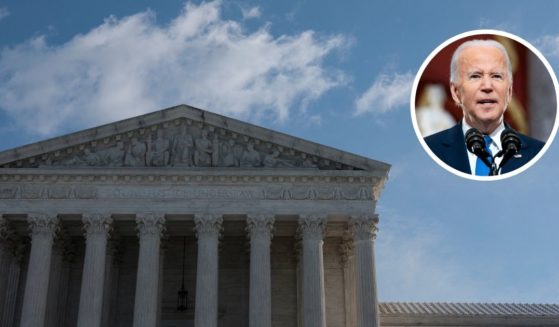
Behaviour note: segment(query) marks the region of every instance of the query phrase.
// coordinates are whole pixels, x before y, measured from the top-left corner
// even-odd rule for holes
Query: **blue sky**
[[[377,208],[381,221],[376,245],[379,294],[381,301],[559,302],[559,225],[556,191],[559,179],[555,163],[559,160],[559,144],[553,144],[539,162],[523,173],[507,180],[482,183],[453,176],[433,162],[419,144],[410,121],[409,96],[414,76],[428,54],[443,41],[457,34],[474,29],[497,29],[516,34],[538,47],[557,70],[559,62],[559,2],[551,1],[415,1],[241,1],[190,3],[179,1],[41,1],[3,0],[0,4],[0,151],[13,147],[183,103],[242,119],[267,127],[392,164],[392,170]]]

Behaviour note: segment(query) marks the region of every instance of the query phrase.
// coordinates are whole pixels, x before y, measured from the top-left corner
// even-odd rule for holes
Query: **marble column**
[[[250,240],[250,274],[249,297],[249,327],[271,327],[271,268],[270,249],[274,219],[273,215],[256,215],[247,217],[247,229]]]
[[[0,320],[0,326],[14,326],[17,319],[16,314],[16,308],[19,291],[21,287],[21,268],[26,250],[26,245],[19,243],[14,248],[14,252],[9,264],[7,275],[7,286],[5,292],[5,298],[2,316]]]
[[[76,256],[76,245],[69,234],[65,232],[62,244],[62,264],[59,277],[60,281],[57,295],[60,304],[57,311],[58,319],[58,324],[54,326],[66,326],[66,321],[72,319],[77,319],[75,315],[75,310],[71,310],[68,307],[68,298],[70,286],[68,282],[70,278],[71,268]],[[72,316],[66,313],[73,311]]]
[[[9,237],[12,231],[9,227],[7,220],[0,215],[0,321],[3,313],[4,304],[6,297],[6,292],[8,273],[9,264],[11,260],[11,255],[8,248]]]
[[[294,248],[295,257],[296,261],[296,283],[297,315],[297,327],[303,327],[303,287],[302,282],[303,278],[302,260],[302,241],[298,231],[295,237]]]
[[[357,311],[356,312],[355,268],[353,250],[353,239],[346,237],[344,237],[340,245],[341,262],[343,270],[344,299],[345,307],[345,327],[356,327]]]
[[[378,301],[377,296],[376,277],[374,255],[374,241],[377,230],[378,216],[374,215],[367,215],[363,216],[356,216],[351,218],[349,224],[352,233],[354,244],[355,265],[356,275],[357,311],[357,327],[379,327]]]
[[[164,271],[164,266],[165,256],[167,252],[168,248],[169,241],[167,235],[163,235],[160,248],[160,254],[159,273],[159,277],[161,281],[165,280]],[[163,311],[163,293],[164,287],[163,282],[160,281],[158,288],[158,295],[157,303],[158,301],[157,314],[157,323],[155,327],[161,326],[161,319]]]
[[[10,227],[8,221],[0,214],[0,322],[1,322],[6,300],[6,292],[8,285],[8,278],[10,263],[12,259],[12,256],[9,249],[10,237],[13,233],[13,231]]]
[[[64,253],[67,241],[69,237],[68,233],[62,227],[58,232],[53,244],[53,250],[51,260],[51,266],[47,302],[47,306],[45,320],[45,327],[56,327],[63,326],[60,320],[59,309],[62,307],[66,306],[66,298],[64,295],[68,293],[63,289],[66,288],[68,283],[67,276],[64,276]]]
[[[54,236],[58,228],[58,219],[56,215],[32,214],[27,218],[31,232],[31,250],[26,281],[23,302],[20,327],[34,327],[43,326],[45,322],[45,318],[49,281],[50,268],[52,252],[52,248]]]
[[[78,327],[97,327],[101,326],[105,272],[107,244],[112,221],[112,218],[107,214],[87,214],[82,216],[82,221],[84,226],[86,241],[86,245],[79,304],[78,317]]]
[[[161,241],[161,237],[164,231],[164,216],[155,214],[141,214],[136,217],[140,244],[135,298],[134,317],[133,327],[154,327],[157,323],[157,318],[159,277],[160,245]]]
[[[221,229],[222,219],[221,215],[214,215],[206,214],[204,215],[196,215],[194,219],[195,223],[195,230],[198,240],[197,269],[195,304],[195,327],[217,327],[218,313],[218,249],[219,237]]]
[[[303,269],[302,273],[303,281],[302,280],[303,288],[302,292],[303,300],[303,327],[326,327],[325,304],[324,275],[323,256],[323,239],[326,223],[326,217],[316,215],[300,216],[299,223],[299,232],[302,238],[302,248],[303,246],[302,261]]]
[[[101,326],[111,326],[114,322],[114,316],[116,312],[117,304],[118,281],[119,267],[121,256],[119,236],[112,233],[107,245],[107,253],[105,265],[105,276],[103,296],[103,310],[101,322]]]

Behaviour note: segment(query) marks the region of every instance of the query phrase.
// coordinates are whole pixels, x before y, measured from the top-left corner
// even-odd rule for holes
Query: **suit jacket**
[[[467,150],[461,124],[459,123],[453,127],[429,136],[424,139],[431,150],[438,158],[453,168],[467,174],[472,174],[469,163]],[[544,143],[528,136],[517,133],[521,141],[520,159],[515,156],[509,159],[501,169],[501,174],[507,173],[519,168],[531,160],[543,147]]]

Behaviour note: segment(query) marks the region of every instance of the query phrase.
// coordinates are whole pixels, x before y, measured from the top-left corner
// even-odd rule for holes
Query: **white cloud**
[[[5,7],[0,7],[0,21],[7,17],[11,14],[9,10]]]
[[[216,1],[199,5],[187,4],[183,12],[167,26],[157,26],[154,12],[148,11],[119,19],[111,17],[98,27],[61,45],[49,45],[45,37],[38,37],[0,52],[0,109],[4,111],[26,130],[42,136],[54,133],[62,126],[75,128],[117,120],[182,103],[254,121],[264,117],[286,122],[295,107],[302,108],[332,88],[345,83],[345,76],[340,72],[323,67],[323,59],[335,50],[346,46],[346,38],[342,36],[317,37],[311,30],[294,35],[272,36],[265,26],[248,34],[240,23],[222,19],[220,15],[221,3]]]
[[[540,38],[535,41],[535,43],[538,47],[544,54],[549,55],[555,57],[559,57],[559,36],[554,36],[548,35]]]
[[[249,9],[242,9],[242,14],[244,19],[257,18],[258,18],[262,15],[261,14],[259,7],[253,7]]]
[[[355,101],[356,108],[355,112],[357,115],[367,113],[384,113],[395,109],[408,103],[409,103],[410,94],[414,77],[410,72],[408,72],[403,74],[395,73],[391,75],[383,73],[378,76],[368,90]]]

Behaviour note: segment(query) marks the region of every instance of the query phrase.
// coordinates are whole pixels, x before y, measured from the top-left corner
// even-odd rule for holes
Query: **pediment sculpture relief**
[[[298,168],[337,169],[332,162],[322,163],[320,158],[305,155],[267,142],[263,142],[240,135],[234,135],[223,129],[217,129],[199,124],[189,124],[182,121],[174,126],[145,128],[142,132],[134,131],[108,142],[92,142],[78,146],[80,151],[59,151],[55,154],[51,153],[38,157],[33,166],[38,167],[52,166],[59,167],[229,167],[252,168]]]

